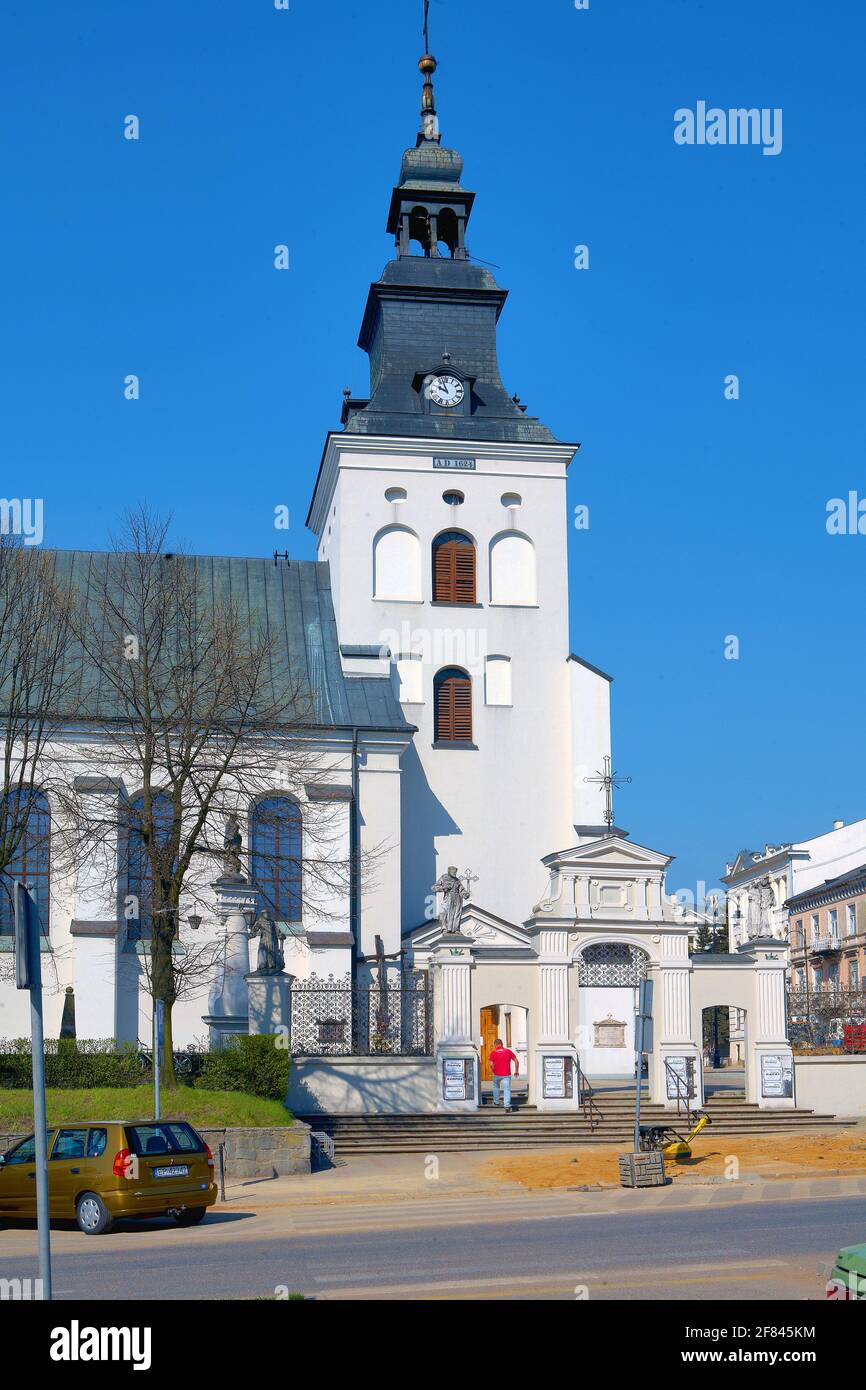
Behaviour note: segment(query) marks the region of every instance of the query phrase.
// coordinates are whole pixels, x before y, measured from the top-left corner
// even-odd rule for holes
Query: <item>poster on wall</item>
[[[761,1093],[763,1098],[793,1098],[793,1056],[789,1054],[761,1054]]]
[[[666,1078],[666,1095],[668,1100],[676,1100],[678,1097],[692,1099],[696,1097],[695,1078],[695,1058],[691,1056],[669,1056],[665,1058],[666,1066],[665,1070]]]
[[[572,1058],[565,1056],[544,1056],[542,1060],[542,1094],[545,1099],[565,1099],[571,1097],[573,1093]]]
[[[443,1095],[446,1100],[463,1100],[472,1099],[474,1094],[472,1064],[471,1059],[461,1058],[444,1058],[443,1063]]]

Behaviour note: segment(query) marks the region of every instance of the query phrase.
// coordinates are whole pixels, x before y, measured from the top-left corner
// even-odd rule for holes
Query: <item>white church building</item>
[[[241,818],[242,874],[216,874],[198,930],[226,943],[221,967],[199,994],[175,1005],[175,1046],[207,1036],[216,1044],[235,1031],[288,1029],[293,1056],[290,1102],[298,1112],[472,1108],[481,1100],[490,1044],[501,1035],[521,1059],[532,1103],[547,1109],[577,1108],[583,1078],[633,1078],[636,993],[643,978],[652,982],[649,1077],[652,1098],[675,1106],[679,1086],[701,1103],[701,1012],[711,1004],[741,1007],[748,1021],[747,1097],[769,1107],[794,1105],[784,1006],[785,952],[778,941],[747,940],[737,955],[697,962],[688,954],[689,927],[665,890],[668,856],[634,842],[612,822],[610,677],[569,646],[566,479],[579,446],[561,441],[504,388],[497,363],[497,331],[507,294],[466,249],[474,196],[463,184],[463,160],[440,139],[433,87],[434,59],[424,57],[421,124],[416,144],[405,152],[386,220],[395,254],[370,288],[358,341],[371,360],[369,397],[344,400],[342,428],[327,435],[307,517],[317,545],[316,561],[196,557],[226,588],[277,616],[307,673],[319,713],[316,734],[327,776],[289,789],[276,780],[267,802],[297,846],[297,880],[275,892],[286,963],[281,980],[255,978],[247,932],[262,897],[256,869],[260,801]],[[151,1004],[141,963],[147,932],[132,932],[118,907],[129,887],[130,859],[118,837],[114,883],[52,873],[48,856],[34,862],[47,956],[46,1032],[56,1037],[65,990],[74,989],[78,1037],[132,1040],[151,1036]],[[314,915],[304,864],[305,831],[325,805],[333,821],[335,854],[371,854],[375,871],[352,877],[343,899]],[[109,768],[82,766],[78,754],[68,765],[111,815],[138,790]],[[445,931],[434,886],[453,865],[466,895],[458,932]],[[0,1035],[27,1033],[26,996],[0,981]],[[95,557],[58,553],[58,574],[81,587]]]

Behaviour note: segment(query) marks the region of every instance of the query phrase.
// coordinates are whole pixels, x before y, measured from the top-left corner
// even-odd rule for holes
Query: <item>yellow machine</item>
[[[707,1126],[711,1123],[710,1117],[704,1112],[698,1112],[689,1118],[694,1122],[692,1128],[684,1138],[678,1135],[674,1140],[665,1144],[662,1150],[664,1158],[677,1161],[692,1158],[691,1141]]]
[[[692,1126],[687,1134],[683,1135],[669,1125],[640,1125],[640,1148],[644,1151],[661,1150],[665,1159],[676,1161],[684,1161],[692,1157],[691,1141],[706,1127],[712,1123],[709,1115],[701,1111],[688,1114],[688,1123]]]

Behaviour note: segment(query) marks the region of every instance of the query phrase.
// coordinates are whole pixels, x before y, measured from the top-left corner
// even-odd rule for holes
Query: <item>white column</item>
[[[579,1101],[577,1082],[576,1049],[572,1041],[569,1014],[569,984],[570,954],[568,929],[542,929],[538,936],[537,991],[537,1010],[538,1020],[534,1056],[529,1065],[530,1101],[541,1110],[569,1110],[577,1108]]]
[[[703,1104],[702,1058],[701,1039],[693,1036],[691,1014],[691,983],[692,967],[689,960],[687,931],[665,933],[662,938],[662,957],[653,977],[653,1054],[650,1068],[652,1101],[677,1110],[677,1094],[668,1094],[674,1087],[666,1063],[677,1072],[684,1073],[690,1066],[693,1070],[695,1095],[688,1102],[693,1109]],[[650,895],[660,894],[660,881],[650,881]]]
[[[256,894],[242,875],[224,874],[212,884],[216,900],[216,913],[225,930],[224,950],[222,968],[209,993],[207,1014],[202,1019],[209,1026],[212,1043],[218,1046],[225,1035],[249,1032],[249,1002],[246,978],[250,971],[249,927],[256,907]]]
[[[474,967],[471,944],[466,938],[453,934],[444,936],[433,955],[435,977],[436,1025],[437,1109],[453,1111],[475,1110],[480,1104],[480,1074],[478,1049],[473,1039],[472,974]]]

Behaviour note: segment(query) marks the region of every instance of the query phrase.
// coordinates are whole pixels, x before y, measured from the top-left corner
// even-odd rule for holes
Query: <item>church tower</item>
[[[578,446],[561,442],[504,387],[498,366],[497,331],[507,294],[471,255],[470,227],[475,195],[464,186],[462,156],[442,143],[434,90],[435,59],[427,52],[418,63],[423,77],[420,127],[414,147],[405,151],[386,219],[396,252],[369,291],[358,341],[371,363],[369,396],[344,399],[341,431],[328,435],[307,522],[318,537],[318,559],[328,561],[345,674],[393,681],[415,738],[403,757],[400,781],[401,925],[406,933],[431,914],[431,886],[450,864],[475,875],[473,900],[495,915],[518,924],[528,917],[546,882],[540,859],[603,823],[598,790],[582,779],[597,772],[609,747],[609,678],[568,653],[566,472]]]

